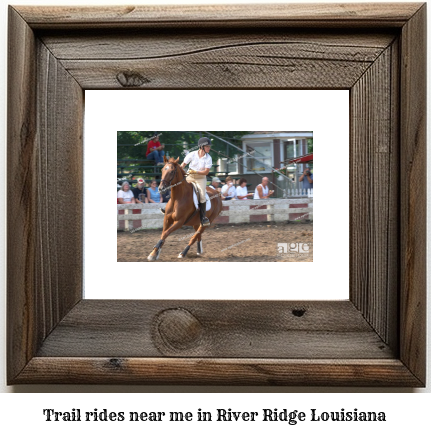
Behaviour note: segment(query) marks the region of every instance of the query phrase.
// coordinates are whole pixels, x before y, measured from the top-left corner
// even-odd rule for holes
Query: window
[[[245,151],[249,154],[245,157],[246,161],[246,167],[247,173],[262,172],[272,172],[272,141],[267,141],[265,142],[245,142]]]
[[[238,155],[235,155],[233,158],[229,159],[228,160],[227,167],[227,171],[231,174],[235,174],[239,172],[239,167],[238,160],[240,160]]]
[[[296,156],[295,140],[290,140],[285,142],[284,157],[285,160],[287,160],[295,158]]]

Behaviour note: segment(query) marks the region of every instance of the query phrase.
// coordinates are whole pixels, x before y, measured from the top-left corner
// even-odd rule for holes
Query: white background
[[[81,407],[86,409],[105,408],[112,410],[161,410],[186,409],[195,411],[199,408],[211,410],[228,406],[235,409],[258,409],[266,406],[300,409],[318,408],[336,410],[342,408],[369,408],[386,410],[391,417],[386,424],[370,423],[365,426],[373,430],[394,432],[395,428],[425,430],[430,426],[429,411],[431,404],[431,384],[425,390],[368,388],[295,388],[250,387],[242,388],[230,386],[218,388],[208,387],[104,386],[50,385],[18,386],[5,387],[5,283],[1,288],[0,305],[2,312],[0,354],[1,374],[0,391],[20,393],[15,395],[4,393],[0,395],[0,424],[5,431],[23,426],[35,430],[43,429],[56,431],[64,429],[76,430],[76,425],[46,423],[41,421],[42,408],[68,409]],[[6,52],[7,10],[6,3],[1,4],[1,48],[2,52],[0,73],[3,84],[0,88],[1,100],[5,102],[0,105],[0,126],[2,130],[2,141],[3,147],[5,142]],[[303,430],[344,430],[363,429],[364,424],[338,424],[309,423],[295,427]],[[27,0],[23,1],[15,0],[14,4],[97,4],[101,5],[121,3],[107,0],[97,1],[49,0],[37,1]],[[79,424],[79,427],[94,431],[98,428],[119,428],[116,424],[97,423],[99,424]],[[260,423],[252,425],[223,424],[223,426],[242,430],[246,426],[260,431],[264,425]],[[148,426],[150,425],[134,425],[133,430],[160,429],[167,424]],[[193,423],[184,425],[171,425],[182,430],[196,428],[203,429],[200,424]],[[431,359],[430,340],[431,328],[428,321],[428,365]],[[134,0],[135,4],[173,3],[153,0],[149,2]],[[272,428],[284,430],[289,427],[283,423],[273,423]],[[218,422],[205,425],[210,430],[219,430]],[[5,173],[5,157],[3,152],[0,161],[0,166]],[[125,392],[125,394],[91,394],[91,392]],[[5,280],[4,258],[0,269],[3,282]],[[0,232],[0,236],[5,246],[5,225]],[[5,206],[3,198],[0,202],[2,209],[1,213],[5,216]],[[208,3],[204,0],[197,2],[182,0],[183,3]],[[428,392],[421,395],[408,395],[412,392]],[[23,394],[27,392],[46,393],[41,395]],[[430,296],[428,296],[428,311],[431,311]],[[428,383],[431,382],[431,374],[428,366]],[[357,392],[368,392],[376,394],[354,394]],[[290,394],[293,392],[305,392],[310,394]],[[399,394],[381,394],[381,392],[394,392]],[[165,392],[174,392],[173,394],[156,394]],[[217,394],[212,392],[228,392],[225,394]],[[4,199],[7,191],[2,190]],[[209,3],[223,3],[216,0]],[[142,394],[135,395],[130,392],[138,392]],[[8,190],[8,200],[12,195]],[[254,0],[248,0],[244,3],[250,3]],[[431,57],[428,52],[428,64]],[[258,394],[246,394],[253,391]],[[330,394],[321,395],[322,391]],[[242,3],[238,0],[231,3]],[[431,127],[428,121],[428,132]],[[60,395],[54,392],[65,392]]]
[[[126,91],[92,90],[85,93],[85,207],[85,298],[100,299],[225,299],[318,300],[347,299],[349,294],[349,94],[347,90],[320,91],[254,90],[170,90]],[[117,263],[116,224],[116,198],[103,204],[93,196],[100,179],[100,172],[95,170],[95,166],[111,167],[111,171],[116,168],[117,150],[117,131],[144,130],[150,131],[171,130],[191,131],[208,130],[258,130],[313,131],[314,143],[314,159],[313,170],[314,182],[313,262],[267,263],[184,263],[171,255],[172,262]],[[104,191],[116,191],[116,177],[111,176],[104,184]],[[162,275],[175,274],[175,285],[162,283]],[[206,110],[197,108],[199,100],[211,101]],[[235,243],[227,236],[220,249],[228,247]],[[178,254],[187,246],[188,239],[178,243]],[[285,235],[277,240],[281,243],[289,243],[293,240]],[[251,238],[250,242],[238,247],[248,247],[253,242],[258,245],[259,239]],[[145,271],[145,277],[125,278],[125,275],[143,275]],[[162,249],[161,258],[168,258],[166,249]],[[203,237],[205,250],[205,239],[212,235],[210,230]],[[274,254],[278,245],[274,241]],[[200,281],[207,281],[202,288]],[[231,230],[242,229],[232,226]]]

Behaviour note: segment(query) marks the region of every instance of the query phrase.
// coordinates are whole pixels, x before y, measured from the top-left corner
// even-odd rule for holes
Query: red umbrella
[[[309,153],[311,154],[304,155],[300,157],[294,158],[286,161],[286,164],[301,163],[307,163],[311,161],[313,161],[313,153]]]

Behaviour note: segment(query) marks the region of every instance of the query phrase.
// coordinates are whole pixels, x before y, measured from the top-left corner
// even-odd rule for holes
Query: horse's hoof
[[[182,259],[183,257],[184,256],[180,253],[178,256],[178,258]]]
[[[155,257],[151,255],[149,255],[147,259],[149,260],[147,261],[154,261],[155,259]]]
[[[197,255],[199,256],[203,256],[204,252],[203,247],[203,242],[201,241],[200,240],[197,244]]]

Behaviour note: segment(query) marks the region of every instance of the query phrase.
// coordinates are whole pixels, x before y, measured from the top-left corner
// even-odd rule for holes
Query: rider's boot
[[[206,202],[204,203],[199,203],[200,214],[201,224],[204,227],[210,226],[210,222],[208,218],[206,216]]]

